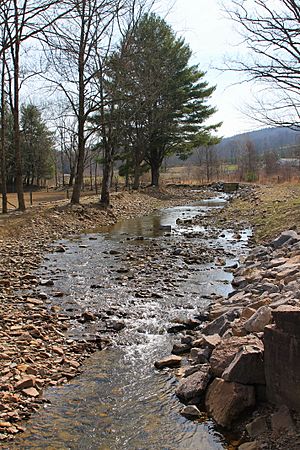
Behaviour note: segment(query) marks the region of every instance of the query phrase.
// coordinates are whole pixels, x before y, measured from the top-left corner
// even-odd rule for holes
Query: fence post
[[[33,203],[33,194],[31,190],[30,192],[30,204],[32,207]]]

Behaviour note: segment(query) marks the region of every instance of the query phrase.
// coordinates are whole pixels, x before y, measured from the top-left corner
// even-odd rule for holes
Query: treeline
[[[186,158],[196,146],[216,144],[219,140],[213,133],[221,124],[208,125],[204,124],[216,111],[208,102],[215,88],[208,85],[204,78],[205,74],[195,65],[190,64],[191,50],[184,40],[177,36],[164,20],[149,11],[151,6],[145,0],[7,0],[0,3],[1,59],[1,165],[2,209],[7,211],[7,183],[14,181],[18,195],[18,204],[20,211],[25,209],[23,190],[24,183],[39,183],[51,170],[51,156],[53,152],[53,137],[42,120],[38,109],[31,104],[20,107],[23,86],[32,87],[35,79],[37,89],[48,86],[48,96],[52,101],[51,126],[55,131],[56,141],[56,159],[58,149],[69,155],[70,169],[74,184],[71,202],[79,204],[86,160],[94,154],[102,169],[101,204],[109,205],[109,193],[114,162],[120,161],[122,174],[126,177],[133,176],[134,188],[138,188],[141,174],[146,170],[151,170],[152,185],[158,186],[160,168],[165,157],[174,153]],[[26,114],[39,123],[40,143],[32,139],[33,129],[25,132]]]
[[[54,134],[48,128],[42,117],[41,111],[34,105],[29,104],[21,106],[20,123],[20,148],[22,155],[22,162],[23,184],[30,186],[36,185],[38,187],[42,186],[46,180],[52,178],[54,174],[55,160],[55,143]],[[15,186],[16,168],[13,133],[14,135],[13,124],[13,117],[8,111],[6,114],[6,182],[9,187]]]

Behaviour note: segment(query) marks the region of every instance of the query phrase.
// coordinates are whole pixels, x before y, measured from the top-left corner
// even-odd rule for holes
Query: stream
[[[71,327],[68,333],[68,339],[91,339],[104,337],[111,343],[103,350],[95,353],[85,362],[83,373],[64,386],[49,388],[45,393],[46,403],[26,425],[27,430],[10,445],[9,449],[87,450],[151,449],[160,450],[217,450],[227,448],[226,440],[208,419],[190,421],[180,415],[182,406],[174,394],[177,379],[173,370],[157,371],[153,365],[154,361],[170,354],[173,344],[181,335],[169,331],[188,320],[201,319],[210,304],[219,295],[225,296],[232,291],[230,270],[248,250],[249,229],[240,229],[238,238],[233,230],[223,230],[201,225],[201,218],[213,210],[216,216],[227,200],[226,194],[184,206],[168,208],[157,211],[148,216],[123,221],[98,233],[89,233],[56,243],[66,247],[65,253],[48,253],[38,273],[41,278],[52,278],[54,287],[40,287],[48,296],[50,304],[71,317]],[[95,320],[86,322],[78,319],[87,311],[95,316]],[[58,290],[65,294],[55,298],[54,293]]]

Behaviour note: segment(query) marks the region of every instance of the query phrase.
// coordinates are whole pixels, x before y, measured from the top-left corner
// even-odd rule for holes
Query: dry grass
[[[251,197],[243,199],[238,199],[231,203],[224,213],[229,221],[236,221],[236,218],[250,222],[254,228],[254,236],[256,241],[260,243],[268,240],[274,237],[286,229],[296,228],[300,222],[300,185],[273,185],[271,186],[262,186],[258,187],[255,194]]]

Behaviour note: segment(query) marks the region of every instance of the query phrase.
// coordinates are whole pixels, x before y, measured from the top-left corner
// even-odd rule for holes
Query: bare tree
[[[95,130],[89,126],[89,117],[96,111],[103,108],[103,91],[101,86],[105,62],[108,55],[119,32],[120,24],[123,15],[130,11],[135,0],[64,0],[61,6],[70,10],[61,21],[57,21],[45,35],[48,48],[46,51],[51,68],[48,73],[47,79],[52,82],[56,89],[60,90],[65,96],[77,121],[77,138],[78,146],[75,182],[71,200],[73,204],[80,203],[80,193],[83,182],[85,156],[87,143]]]
[[[2,213],[7,213],[8,210],[7,205],[7,180],[6,157],[6,150],[7,144],[6,131],[6,112],[7,108],[6,101],[6,50],[3,50],[2,53],[1,76],[1,181],[2,203]],[[5,49],[6,39],[6,32],[2,27],[1,34],[2,44],[2,48]]]
[[[300,51],[299,31],[300,23],[300,5],[298,1],[292,0],[231,0],[231,7],[226,3],[225,8],[229,15],[237,24],[243,38],[243,44],[248,48],[248,53],[245,59],[238,58],[228,64],[228,69],[246,73],[247,79],[262,82],[262,90],[252,113],[253,117],[268,125],[287,126],[296,130],[300,129],[300,71],[299,67]]]
[[[255,181],[258,179],[259,161],[259,157],[257,151],[253,142],[249,139],[247,139],[242,150],[240,157],[240,161],[239,166],[241,179],[243,179],[249,182]]]
[[[23,190],[22,158],[20,142],[20,100],[21,78],[20,74],[21,66],[21,53],[24,43],[35,38],[59,17],[55,8],[59,1],[57,0],[7,0],[4,2],[0,2],[0,26],[6,36],[5,42],[2,45],[0,52],[3,55],[9,53],[9,59],[5,58],[11,74],[11,81],[12,85],[10,101],[14,125],[14,145],[15,151],[16,181],[16,186],[18,198],[18,206],[20,210],[25,210],[25,204]],[[54,8],[53,14],[49,13]]]

